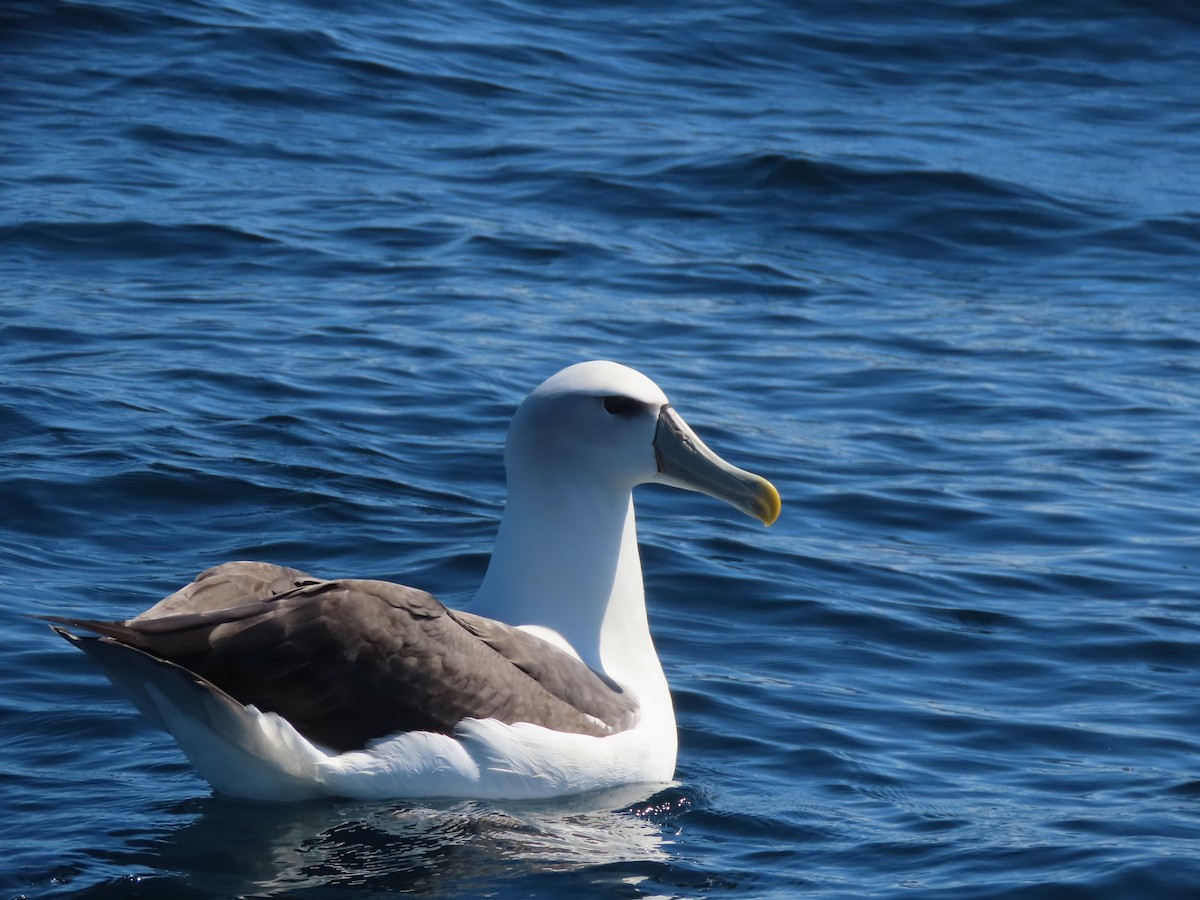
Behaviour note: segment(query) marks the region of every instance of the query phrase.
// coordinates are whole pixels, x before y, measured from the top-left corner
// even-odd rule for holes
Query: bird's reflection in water
[[[545,803],[415,802],[392,804],[332,801],[282,805],[255,804],[214,797],[184,802],[172,812],[196,817],[177,830],[142,844],[135,851],[140,864],[178,875],[191,888],[223,896],[279,896],[295,890],[336,887],[457,895],[517,880],[585,870],[609,873],[600,880],[636,882],[668,860],[674,821],[695,804],[687,789],[671,787],[656,792],[642,785]]]

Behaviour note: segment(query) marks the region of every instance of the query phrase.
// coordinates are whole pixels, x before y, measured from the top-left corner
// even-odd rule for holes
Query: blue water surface
[[[8,0],[0,9],[0,520],[0,897],[451,897],[1194,898],[1200,879],[1200,18],[1188,2],[712,3],[385,2],[381,0]],[[649,487],[637,496],[651,620],[677,704],[681,744],[677,785],[545,804],[323,802],[269,807],[214,797],[166,735],[152,730],[80,656],[23,613],[128,617],[217,561],[262,558],[323,574],[390,577],[466,605],[484,570],[503,500],[502,439],[519,398],[559,367],[586,358],[615,358],[653,376],[713,448],[779,485],[785,514],[770,531],[703,497]]]

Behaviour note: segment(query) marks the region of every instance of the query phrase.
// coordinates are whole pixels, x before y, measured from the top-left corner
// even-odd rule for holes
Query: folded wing
[[[281,715],[309,740],[335,751],[361,749],[371,740],[401,731],[429,731],[450,734],[463,718],[495,719],[508,724],[529,722],[559,731],[604,737],[633,726],[638,706],[631,696],[575,658],[539,638],[497,621],[450,610],[426,592],[380,580],[317,580],[297,570],[260,563],[229,563],[203,573],[195,582],[135,619],[122,623],[46,616],[47,621],[92,632],[100,637],[73,639],[100,641],[179,666],[241,703]]]

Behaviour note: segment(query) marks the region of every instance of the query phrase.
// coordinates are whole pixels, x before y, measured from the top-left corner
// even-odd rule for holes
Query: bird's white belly
[[[337,754],[313,745],[280,716],[243,706],[235,724],[229,721],[230,707],[226,705],[218,731],[194,719],[170,729],[197,770],[221,793],[253,799],[287,801],[325,796],[355,797],[365,799],[447,797],[490,799],[536,799],[590,792],[624,784],[669,782],[673,775],[676,752],[674,722],[643,721],[630,730],[604,737],[564,733],[527,723],[508,725],[495,720],[464,719],[453,736],[427,732],[409,732],[376,741],[367,749]],[[166,719],[174,719],[169,710],[163,710]]]

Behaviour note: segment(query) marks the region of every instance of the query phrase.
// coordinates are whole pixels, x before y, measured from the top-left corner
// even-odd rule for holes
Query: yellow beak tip
[[[761,504],[758,516],[767,528],[776,522],[781,512],[781,498],[777,490],[771,483],[764,480],[764,485],[759,497]]]

